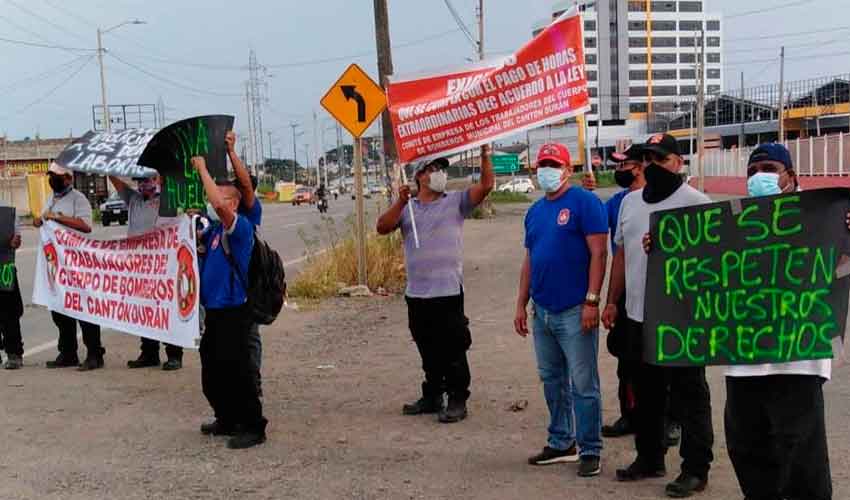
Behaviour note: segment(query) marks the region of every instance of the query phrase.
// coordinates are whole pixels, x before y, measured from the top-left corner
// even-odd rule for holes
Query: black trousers
[[[261,383],[262,346],[261,335],[260,337],[259,326],[257,323],[252,323],[248,332],[248,340],[249,354],[252,366],[255,371],[257,390],[259,394],[262,394]]]
[[[79,321],[74,318],[52,311],[51,315],[54,323],[57,327],[59,331],[58,349],[60,354],[64,354],[69,357],[76,357],[78,348],[77,335],[77,323],[79,323],[82,334],[83,342],[86,347],[88,352],[88,356],[101,357],[106,353],[101,344],[101,330],[99,325],[94,324],[83,321]]]
[[[609,352],[618,359],[617,371],[618,383],[618,394],[621,416],[630,422],[634,421],[634,414],[637,403],[634,388],[635,374],[639,365],[641,349],[632,346],[628,322],[620,321],[609,331],[606,341]],[[625,294],[618,304],[618,317],[626,319],[625,300]]]
[[[725,426],[728,451],[740,486],[748,500],[829,500],[833,497],[824,417],[823,378],[812,375],[775,375],[762,377],[726,377],[727,396],[725,412]]]
[[[200,352],[203,393],[210,404],[218,421],[227,426],[239,426],[242,430],[252,432],[264,432],[267,422],[262,413],[262,404],[257,393],[256,371],[253,367],[249,351],[249,330],[252,321],[246,305],[234,308],[222,309],[206,309],[205,329],[201,339]]]
[[[141,352],[144,357],[151,359],[159,359],[159,354],[160,342],[156,340],[143,337],[141,339]],[[166,355],[169,360],[173,359],[182,360],[183,354],[183,348],[181,347],[165,343],[165,349]]]
[[[664,441],[665,423],[668,395],[675,407],[673,412],[682,427],[680,454],[683,460],[681,467],[682,471],[706,480],[713,457],[712,449],[714,440],[709,389],[705,376],[705,367],[661,367],[640,361],[635,377],[635,387],[638,404],[636,409],[635,438],[638,459],[653,465],[662,463],[667,450]],[[631,335],[642,337],[643,324],[628,319]]]
[[[15,274],[13,288],[11,291],[6,291],[0,292],[0,348],[3,348],[8,355],[23,355],[23,344],[21,335],[20,318],[23,313],[23,304],[17,279]]]
[[[464,294],[460,295],[425,299],[407,297],[409,327],[422,359],[422,367],[426,377],[421,389],[425,398],[436,398],[447,392],[451,399],[466,401],[470,395],[469,389],[471,377],[466,353],[471,345],[471,334],[468,327],[469,322],[464,312]]]

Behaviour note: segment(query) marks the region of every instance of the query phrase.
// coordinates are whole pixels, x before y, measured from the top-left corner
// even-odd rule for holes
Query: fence
[[[785,141],[785,145],[790,152],[793,164],[798,175],[807,176],[850,176],[850,135],[840,133],[836,134]],[[726,150],[706,150],[704,157],[704,176],[730,176],[745,177],[748,158],[755,147]],[[696,170],[690,175],[697,175]],[[692,166],[697,163],[692,160]]]

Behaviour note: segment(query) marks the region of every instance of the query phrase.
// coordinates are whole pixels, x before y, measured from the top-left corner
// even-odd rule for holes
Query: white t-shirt
[[[642,197],[643,189],[634,191],[625,196],[620,209],[615,244],[625,250],[626,300],[626,311],[629,318],[637,322],[644,322],[644,299],[648,258],[643,248],[642,240],[645,234],[649,232],[651,213],[658,211],[708,203],[712,201],[709,197],[686,184],[682,184],[676,191],[663,201],[652,204],[645,202]]]

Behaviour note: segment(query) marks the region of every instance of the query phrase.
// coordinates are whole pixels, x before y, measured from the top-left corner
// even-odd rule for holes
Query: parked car
[[[126,225],[128,218],[128,209],[126,203],[116,194],[111,197],[99,206],[102,225],[105,227],[110,225],[113,222],[117,222],[121,225]]]
[[[498,189],[499,192],[526,193],[532,193],[536,189],[532,181],[527,178],[516,178],[501,185]]]
[[[297,189],[294,194],[292,201],[293,206],[297,206],[303,203],[312,204],[315,202],[314,192],[309,188],[303,187]]]

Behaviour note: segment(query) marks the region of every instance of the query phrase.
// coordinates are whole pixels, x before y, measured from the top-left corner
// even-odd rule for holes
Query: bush
[[[307,248],[314,256],[308,259],[306,265],[289,286],[289,296],[309,299],[320,299],[336,295],[341,286],[357,285],[357,250],[354,221],[352,217],[346,219],[344,232],[339,232],[333,219],[326,216],[318,228],[321,235],[311,239],[307,238],[304,232],[298,231]],[[390,292],[403,292],[406,282],[402,237],[399,230],[387,236],[381,236],[371,230],[367,235],[367,283],[371,291],[381,287]],[[319,247],[324,242],[326,250],[319,254]]]
[[[274,184],[265,182],[263,183],[258,184],[257,191],[259,193],[265,195],[265,194],[274,192]]]
[[[494,203],[526,203],[531,201],[527,194],[521,193],[498,191],[494,191],[489,194],[489,199]]]
[[[614,173],[610,169],[605,171],[601,171],[595,172],[596,184],[597,182],[597,188],[604,188],[615,187],[616,183],[614,180]],[[572,183],[576,185],[581,185],[584,176],[583,172],[574,173],[571,179]]]

